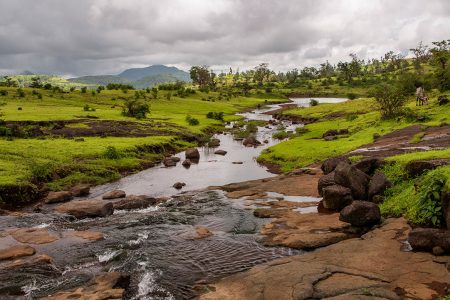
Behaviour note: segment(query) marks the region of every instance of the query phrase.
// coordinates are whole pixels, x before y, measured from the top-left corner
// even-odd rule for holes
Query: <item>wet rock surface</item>
[[[444,264],[434,262],[431,254],[424,253],[402,252],[399,247],[406,238],[410,228],[404,219],[399,219],[390,219],[381,227],[365,235],[363,239],[352,239],[341,242],[311,253],[276,260],[261,266],[255,267],[248,271],[231,276],[208,286],[209,293],[203,295],[199,298],[203,300],[222,299],[315,299],[325,298],[340,299],[366,299],[367,295],[371,295],[370,299],[430,299],[442,292],[442,286],[450,286],[450,277]]]
[[[93,200],[88,200],[72,201],[58,206],[54,209],[60,213],[67,214],[71,215],[79,219],[82,218],[88,218],[103,217],[111,215],[114,211],[113,204],[110,202],[99,200],[91,199]]]
[[[125,191],[121,190],[113,190],[103,195],[102,198],[106,200],[112,199],[125,198],[126,196],[126,195]]]

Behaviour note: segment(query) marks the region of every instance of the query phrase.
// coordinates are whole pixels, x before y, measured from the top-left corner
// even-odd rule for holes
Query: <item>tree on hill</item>
[[[422,40],[417,47],[409,49],[414,55],[415,56],[414,61],[414,66],[417,70],[421,70],[421,68],[422,64],[427,62],[428,61],[430,57],[430,53],[427,45],[423,45]]]
[[[450,69],[448,65],[450,58],[450,39],[448,40],[444,40],[436,42],[433,42],[434,47],[429,51],[432,53],[431,62],[436,68],[435,75],[438,82],[438,85],[441,91],[445,90],[450,89]]]
[[[200,88],[205,88],[209,86],[214,86],[214,82],[215,74],[213,71],[210,71],[208,66],[204,65],[202,66],[192,66],[189,73],[190,73],[190,78],[192,79],[193,83],[199,85]]]
[[[34,77],[32,77],[31,80],[30,88],[42,88],[43,86],[43,85],[41,81],[40,77],[36,76]]]
[[[269,80],[269,79],[271,72],[269,68],[268,67],[268,63],[261,63],[261,64],[256,67],[255,66],[255,71],[253,75],[253,80],[260,86],[262,86],[263,82]]]

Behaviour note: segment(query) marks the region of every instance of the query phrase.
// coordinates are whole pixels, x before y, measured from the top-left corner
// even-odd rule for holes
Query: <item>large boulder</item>
[[[332,129],[327,131],[321,136],[324,138],[332,136],[334,136],[338,135],[338,130]]]
[[[383,166],[384,164],[384,160],[380,158],[375,157],[371,157],[369,158],[364,158],[354,164],[354,166],[368,175],[370,175],[374,174],[375,170]]]
[[[441,229],[431,228],[415,228],[409,233],[408,240],[413,250],[418,251],[425,251],[429,252],[436,251],[436,247],[441,249],[448,254],[450,251],[450,231]]]
[[[322,176],[318,181],[318,191],[320,196],[323,196],[323,189],[328,186],[331,186],[336,184],[334,178],[334,172],[331,172],[326,175]]]
[[[208,143],[208,147],[213,147],[211,148],[219,147],[220,145],[220,140],[216,138],[212,138]]]
[[[348,205],[352,203],[353,200],[350,189],[339,185],[334,185],[323,188],[323,206],[328,209],[339,211]]]
[[[102,198],[106,200],[112,199],[125,198],[126,196],[126,195],[125,191],[121,190],[113,190],[103,195]]]
[[[45,199],[44,201],[49,204],[54,203],[58,203],[63,202],[70,201],[73,197],[72,193],[68,191],[59,191],[57,192],[49,192],[49,193]]]
[[[335,158],[331,158],[324,161],[321,167],[322,170],[325,175],[329,174],[329,173],[333,172],[336,167],[340,162],[344,162],[348,164],[350,164],[351,163],[349,159],[346,157],[333,157]]]
[[[218,155],[222,155],[223,156],[227,154],[227,151],[219,149],[220,150],[216,150],[214,153]]]
[[[185,152],[185,158],[187,159],[191,159],[198,160],[200,158],[200,154],[198,150],[199,149],[193,148],[189,149],[188,148]]]
[[[185,159],[182,163],[183,167],[188,168],[190,167],[192,163],[190,159]]]
[[[450,164],[450,159],[435,159],[431,160],[422,160],[412,161],[407,164],[405,168],[406,172],[412,177],[414,177],[422,175],[425,171],[432,170],[444,165]]]
[[[389,180],[382,172],[377,171],[371,179],[369,183],[368,194],[368,198],[369,200],[373,200],[375,195],[383,195],[385,190],[391,187],[392,187],[392,183]]]
[[[344,222],[350,223],[351,225],[359,227],[371,226],[379,223],[381,219],[381,215],[379,207],[374,203],[367,201],[360,201],[356,200],[341,210],[339,219]]]
[[[354,199],[362,200],[366,200],[368,197],[368,188],[370,177],[359,169],[344,162],[340,162],[337,166],[335,170],[335,174],[334,178],[336,183],[345,187],[351,189],[352,195]]]
[[[103,217],[108,216],[113,214],[114,210],[113,204],[111,202],[96,200],[90,200],[72,201],[64,204],[62,204],[55,208],[57,212],[71,215],[77,218],[84,218]]]
[[[125,198],[116,202],[113,203],[114,210],[115,209],[123,210],[136,209],[142,209],[154,205],[158,203],[157,199],[152,197],[148,197],[144,195],[137,196],[133,195],[130,195]]]

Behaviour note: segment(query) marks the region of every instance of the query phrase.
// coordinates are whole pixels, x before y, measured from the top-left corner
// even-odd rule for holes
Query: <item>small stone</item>
[[[432,251],[433,255],[438,256],[443,255],[445,251],[439,246],[434,246],[436,247],[433,247]]]
[[[71,189],[71,192],[74,197],[79,197],[88,196],[90,192],[90,185],[86,184],[81,184],[77,185]]]
[[[67,191],[61,191],[57,192],[49,192],[44,202],[48,204],[55,203],[70,201],[72,198],[73,197],[71,192]]]
[[[185,168],[189,168],[190,167],[192,163],[190,159],[185,159],[182,164]]]
[[[223,150],[216,150],[214,153],[218,155],[223,155],[223,156],[227,154],[227,151]]]
[[[186,184],[181,182],[178,182],[176,183],[172,186],[176,189],[182,189],[185,185],[186,187]]]
[[[200,154],[198,150],[199,149],[193,148],[189,149],[188,148],[185,152],[185,155],[186,159],[198,159],[200,158]]]

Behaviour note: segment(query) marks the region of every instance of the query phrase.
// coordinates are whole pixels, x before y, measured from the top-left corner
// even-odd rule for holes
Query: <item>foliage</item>
[[[192,126],[200,125],[199,124],[199,120],[195,118],[190,115],[187,115],[186,118],[187,123]]]
[[[310,106],[317,106],[319,103],[317,100],[313,99],[311,99],[309,103]]]
[[[105,151],[104,153],[104,157],[108,159],[119,159],[121,156],[117,150],[116,147],[112,146],[108,146]]]
[[[125,106],[123,112],[124,115],[137,118],[137,119],[141,119],[146,118],[146,114],[151,112],[150,111],[150,107],[148,103],[143,100],[135,98],[127,98],[125,102]]]
[[[443,188],[446,183],[446,179],[441,172],[432,171],[424,180],[421,186],[421,191],[419,195],[419,218],[421,223],[431,223],[435,226],[439,226],[441,222],[443,210],[441,200],[441,196]]]
[[[373,90],[373,94],[379,107],[382,118],[387,119],[392,118],[399,115],[402,111],[407,99],[403,91],[396,86],[390,85],[391,84],[382,83],[377,87]]]
[[[212,87],[214,86],[214,79],[216,75],[213,71],[209,70],[209,67],[205,65],[201,66],[192,66],[189,73],[193,83],[199,85],[200,88],[205,88],[209,86]]]
[[[207,118],[209,119],[213,119],[223,121],[224,117],[224,112],[208,112],[206,115]]]
[[[134,88],[133,86],[129,84],[115,83],[110,83],[106,85],[106,89],[111,90],[133,90]]]

